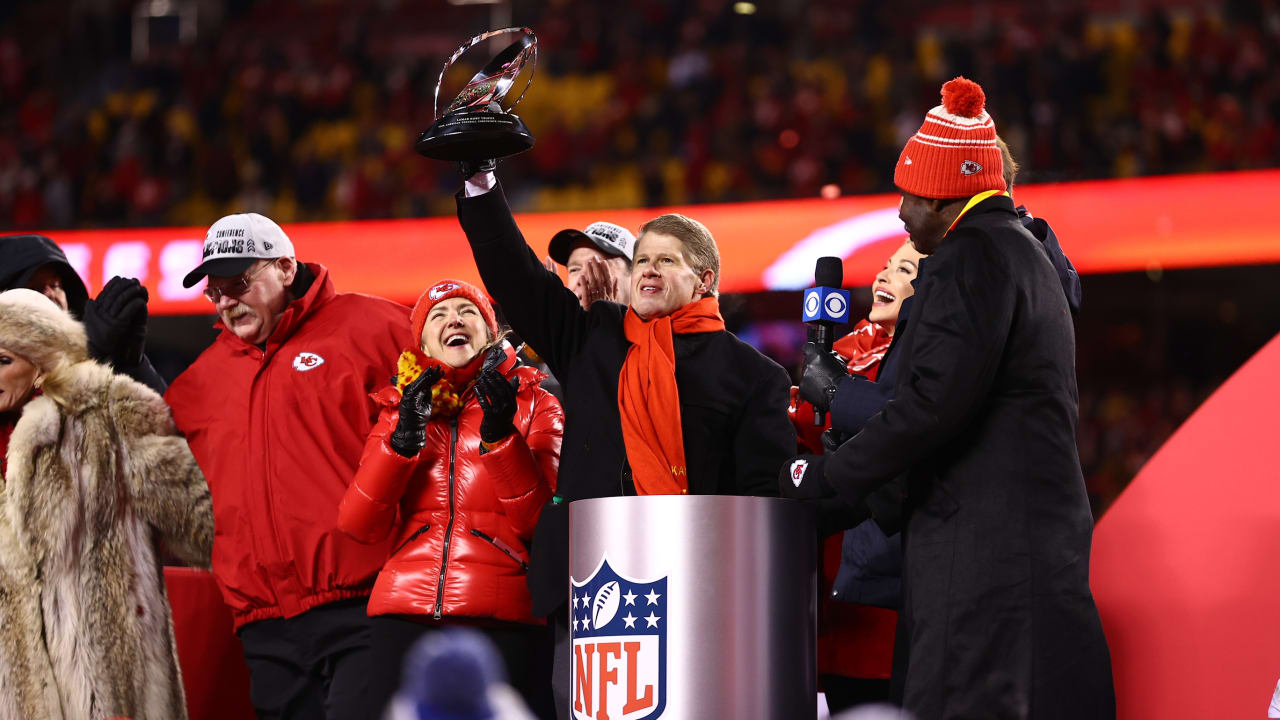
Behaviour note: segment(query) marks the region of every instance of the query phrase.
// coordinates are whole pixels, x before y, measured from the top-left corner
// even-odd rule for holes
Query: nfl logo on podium
[[[573,696],[572,713],[575,720],[649,720],[660,717],[665,708],[666,690],[667,578],[636,580],[619,575],[603,557],[597,570],[582,582],[571,577],[570,630],[572,652],[571,671]]]

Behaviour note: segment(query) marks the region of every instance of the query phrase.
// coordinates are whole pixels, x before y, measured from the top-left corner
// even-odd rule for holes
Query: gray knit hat
[[[30,289],[14,289],[0,293],[0,348],[16,353],[47,372],[56,366],[59,359],[64,356],[72,363],[88,359],[86,335],[82,324],[44,295]]]

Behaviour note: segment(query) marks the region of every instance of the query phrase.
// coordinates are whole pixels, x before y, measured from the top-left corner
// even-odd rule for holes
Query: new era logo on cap
[[[255,213],[243,213],[226,216],[220,219],[209,228],[203,247],[201,264],[184,278],[184,287],[191,287],[207,275],[227,276],[241,274],[256,260],[294,256],[294,249],[290,240],[278,224],[262,215]]]

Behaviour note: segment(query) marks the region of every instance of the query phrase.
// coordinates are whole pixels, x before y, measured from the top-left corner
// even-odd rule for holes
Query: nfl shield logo
[[[570,630],[572,652],[571,671],[573,698],[572,715],[575,720],[647,720],[660,717],[665,708],[666,692],[667,578],[636,580],[617,574],[603,558],[601,564],[591,576],[581,581],[571,577]]]

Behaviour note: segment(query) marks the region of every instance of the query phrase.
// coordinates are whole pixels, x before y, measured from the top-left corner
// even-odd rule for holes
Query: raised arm
[[[468,197],[460,192],[457,199],[459,220],[471,246],[477,267],[487,291],[501,306],[508,321],[517,334],[544,358],[556,376],[565,382],[569,361],[585,341],[589,324],[589,313],[582,309],[576,296],[545,268],[525,241],[511,214],[500,184],[484,194]]]

